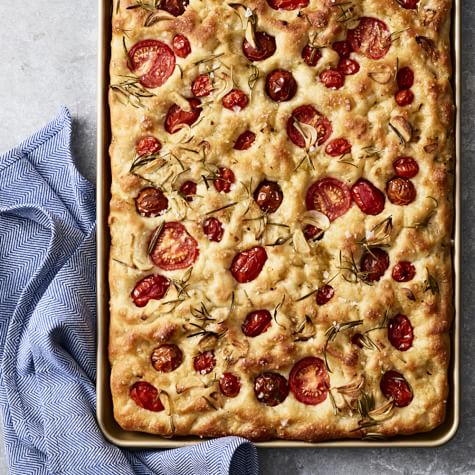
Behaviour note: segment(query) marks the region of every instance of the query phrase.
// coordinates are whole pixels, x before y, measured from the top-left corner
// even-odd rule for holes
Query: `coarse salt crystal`
[[[248,7],[245,12],[245,17],[248,18],[252,16],[253,16],[253,14],[252,10]]]
[[[352,233],[348,231],[345,232],[345,237],[348,239],[352,237]]]
[[[328,271],[324,271],[323,273],[323,277],[325,280],[329,278],[329,274],[330,275]]]

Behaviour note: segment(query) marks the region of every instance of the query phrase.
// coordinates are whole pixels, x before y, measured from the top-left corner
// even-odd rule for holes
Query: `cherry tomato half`
[[[174,36],[172,43],[173,49],[176,55],[181,58],[186,58],[191,52],[191,46],[189,41],[185,36],[181,34],[178,34]]]
[[[213,86],[211,78],[208,74],[200,74],[193,80],[191,88],[192,92],[195,97],[205,97],[211,94],[213,90]]]
[[[257,310],[249,313],[246,317],[242,325],[242,331],[246,336],[251,337],[255,337],[267,331],[271,325],[272,321],[272,316],[268,310]]]
[[[317,135],[316,145],[321,145],[328,140],[333,130],[331,123],[326,117],[321,114],[311,105],[303,105],[296,108],[292,113],[287,122],[287,133],[290,140],[296,145],[301,148],[305,148],[306,145],[305,138],[295,126],[293,121],[297,120],[298,122],[310,125],[315,128]]]
[[[333,221],[347,212],[351,205],[351,196],[350,191],[344,183],[332,177],[326,177],[312,184],[308,190],[306,196],[306,206],[308,210],[316,210],[326,215],[330,221]]]
[[[413,328],[408,318],[405,315],[399,314],[389,320],[388,325],[388,338],[391,343],[394,347],[400,351],[407,351],[412,345],[414,336],[413,335]]]
[[[155,412],[159,412],[165,409],[159,398],[159,393],[157,389],[151,384],[147,382],[143,381],[137,381],[131,388],[129,394],[131,398],[138,406],[151,411]]]
[[[360,269],[365,275],[364,280],[367,282],[374,282],[378,281],[382,278],[389,266],[389,257],[387,253],[383,249],[379,248],[372,248],[363,254],[360,263]]]
[[[408,179],[414,177],[418,174],[419,170],[419,166],[414,158],[406,156],[402,156],[397,158],[393,163],[393,167],[397,176]]]
[[[203,231],[210,241],[216,242],[220,242],[222,240],[224,233],[224,229],[222,223],[216,218],[212,217],[208,217],[203,223]]]
[[[395,205],[404,206],[408,205],[413,202],[416,198],[416,189],[411,181],[400,177],[396,177],[388,181],[386,187],[386,192],[390,201]]]
[[[135,147],[137,155],[142,156],[147,156],[152,155],[156,153],[161,149],[162,145],[156,137],[152,136],[145,136],[138,140]]]
[[[297,362],[292,369],[289,376],[289,381],[290,389],[297,400],[305,404],[312,405],[316,405],[322,403],[327,397],[330,384],[328,373],[323,360],[316,357],[306,357]]]
[[[242,45],[243,52],[247,59],[251,61],[260,61],[264,60],[268,58],[274,54],[276,50],[276,42],[274,37],[270,35],[265,32],[255,32],[255,41],[256,47],[253,47],[245,38]]]
[[[305,63],[309,66],[313,67],[317,65],[322,56],[322,54],[319,48],[312,46],[308,43],[302,50],[301,55]]]
[[[194,98],[188,100],[192,110],[186,111],[176,104],[172,105],[169,109],[166,116],[164,126],[166,131],[171,134],[177,133],[182,127],[186,125],[190,126],[197,121],[202,111],[201,106],[201,100]]]
[[[265,405],[273,407],[283,402],[289,394],[289,387],[286,378],[278,373],[270,372],[265,372],[256,377],[254,383],[254,389],[255,395],[258,401],[264,403]]]
[[[330,301],[333,297],[335,293],[334,288],[330,285],[326,284],[319,288],[316,295],[316,300],[318,305],[320,306],[324,305]]]
[[[235,397],[239,394],[241,386],[240,381],[238,377],[232,373],[226,372],[228,373],[223,373],[219,380],[219,384],[220,390],[223,395],[227,397],[231,397],[231,398]]]
[[[154,275],[150,275],[137,282],[131,294],[132,299],[137,307],[143,307],[147,305],[150,300],[159,300],[164,297],[167,292],[170,285],[169,279],[161,275],[156,274]]]
[[[351,195],[353,199],[362,212],[368,215],[376,215],[381,213],[384,209],[385,199],[384,193],[376,187],[369,181],[365,179],[360,179],[351,187]]]
[[[280,206],[283,200],[283,193],[279,184],[275,182],[264,180],[259,184],[254,192],[254,199],[257,204],[262,211],[266,213],[274,213]]]
[[[309,0],[266,0],[270,7],[276,10],[294,10],[299,8],[303,8],[309,5]]]
[[[295,96],[297,89],[297,83],[292,74],[288,71],[281,69],[276,69],[269,73],[266,78],[265,89],[268,96],[275,102],[284,102],[290,100]]]
[[[385,372],[380,383],[380,387],[383,394],[387,399],[392,399],[396,407],[404,407],[410,404],[413,398],[412,390],[405,378],[399,372],[392,370]]]
[[[151,355],[151,361],[152,365],[156,371],[167,373],[171,372],[178,368],[181,364],[183,360],[183,353],[177,345],[173,344],[163,344],[158,347],[154,349]]]
[[[242,283],[247,283],[257,278],[262,270],[267,259],[267,254],[264,248],[260,246],[256,246],[238,253],[234,258],[231,265],[230,270],[237,282]]]
[[[394,266],[392,272],[392,277],[395,281],[400,282],[408,282],[412,280],[415,276],[416,272],[415,266],[411,263],[407,261],[401,261]]]
[[[386,23],[379,19],[367,17],[361,17],[358,25],[355,29],[349,30],[347,38],[353,51],[363,54],[369,58],[375,60],[383,58],[389,50],[391,45],[391,37]]]
[[[168,208],[168,199],[161,190],[152,187],[148,187],[141,190],[139,194],[135,199],[136,209],[139,214],[144,217],[156,217],[165,213]]]
[[[222,102],[225,108],[235,112],[239,112],[245,108],[249,104],[249,99],[247,95],[241,90],[237,89],[233,89],[227,94],[223,97]]]
[[[250,148],[254,142],[256,137],[255,133],[249,130],[247,130],[240,134],[239,136],[236,140],[234,147],[235,150],[246,150]]]
[[[195,370],[202,375],[210,373],[216,365],[216,359],[213,350],[199,353],[198,355],[194,357],[193,364]]]

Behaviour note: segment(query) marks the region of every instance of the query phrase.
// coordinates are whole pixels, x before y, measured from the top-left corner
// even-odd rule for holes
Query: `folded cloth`
[[[208,441],[189,447],[169,451],[122,450],[106,441],[99,428],[95,416],[96,317],[95,312],[95,195],[93,187],[74,167],[70,150],[71,117],[64,107],[59,116],[43,129],[15,149],[0,157],[0,405],[3,418],[5,447],[11,474],[164,474],[168,475],[179,474],[256,474],[258,470],[256,448],[243,438],[229,437]]]

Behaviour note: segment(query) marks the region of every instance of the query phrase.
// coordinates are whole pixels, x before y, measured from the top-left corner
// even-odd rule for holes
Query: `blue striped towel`
[[[186,448],[166,451],[121,450],[104,439],[95,419],[95,340],[95,195],[93,187],[74,167],[70,150],[71,117],[65,107],[56,119],[15,149],[0,157],[0,403],[3,420],[6,451],[11,473],[20,475],[33,474],[167,474],[257,474],[257,451],[247,440],[233,437],[212,440]]]

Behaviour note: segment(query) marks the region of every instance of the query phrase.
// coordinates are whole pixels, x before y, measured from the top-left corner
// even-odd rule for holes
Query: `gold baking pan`
[[[174,448],[197,443],[202,440],[197,437],[177,438],[164,438],[159,436],[136,432],[125,431],[114,421],[110,383],[110,369],[108,357],[109,297],[108,273],[109,239],[108,217],[110,194],[110,162],[108,148],[111,140],[108,100],[109,68],[111,33],[110,15],[112,6],[112,0],[99,0],[98,90],[97,141],[97,344],[97,416],[98,422],[106,438],[118,446],[129,448],[154,448],[159,449]],[[313,443],[279,440],[256,443],[257,447],[286,448],[319,447],[349,448],[388,447],[432,447],[439,446],[449,441],[457,432],[460,415],[460,231],[460,58],[460,14],[461,0],[454,0],[452,16],[452,56],[454,72],[453,85],[457,110],[456,119],[455,221],[454,240],[454,296],[455,316],[451,335],[452,355],[449,371],[450,391],[445,422],[434,431],[410,436],[403,436],[381,441],[341,440]]]

